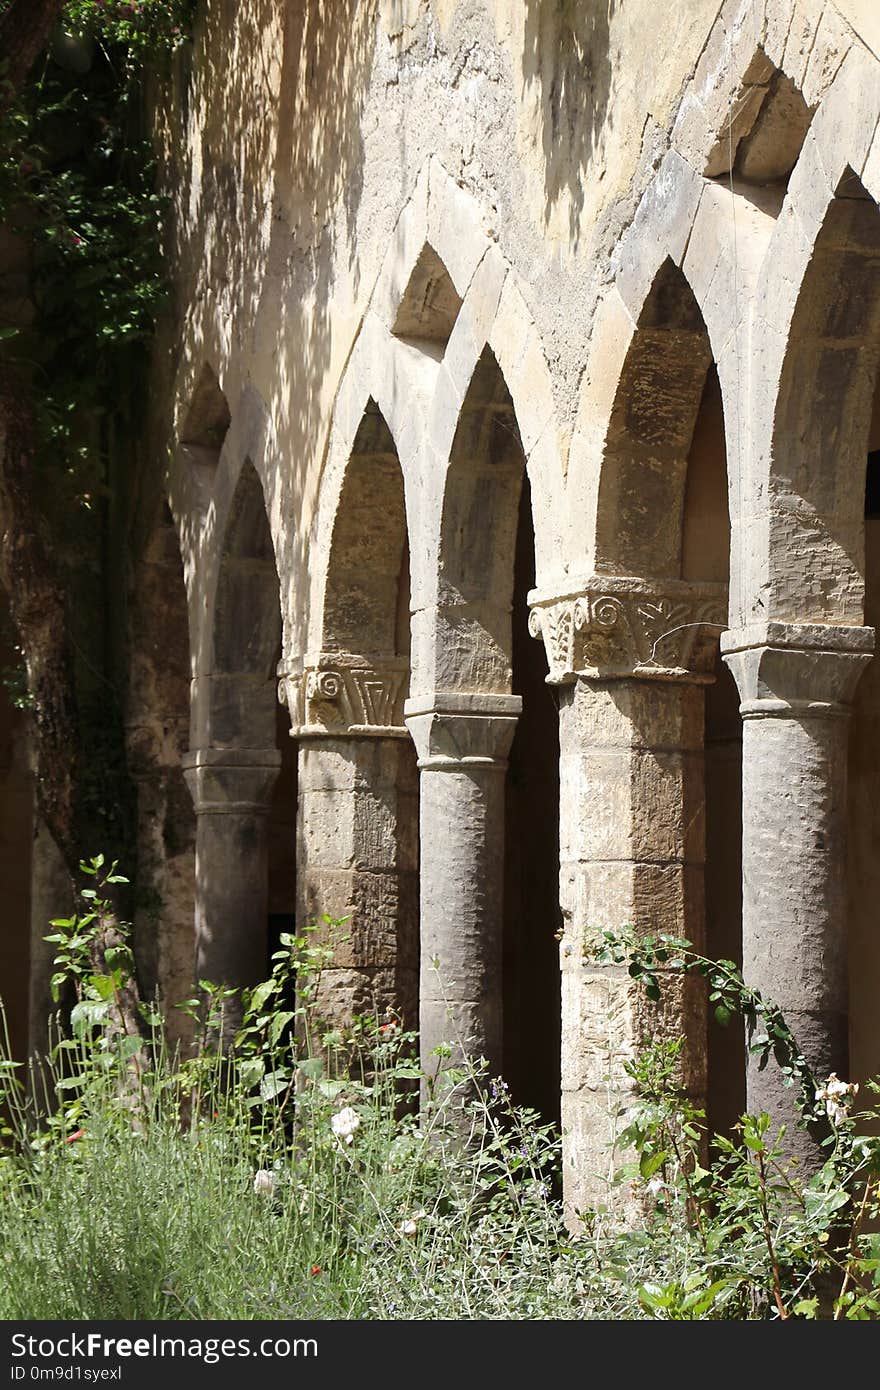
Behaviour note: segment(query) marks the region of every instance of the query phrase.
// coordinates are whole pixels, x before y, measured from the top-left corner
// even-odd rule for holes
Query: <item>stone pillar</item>
[[[724,635],[721,648],[739,686],[743,724],[743,967],[745,980],[782,1008],[800,1047],[818,1078],[824,1081],[831,1070],[848,1079],[846,923],[847,913],[846,839],[848,722],[857,682],[873,651],[873,628],[769,623]],[[823,1160],[815,1136],[795,1127],[794,1091],[784,1087],[772,1062],[761,1072],[750,1057],[747,1072],[747,1104],[750,1111],[768,1110],[775,1124],[788,1124],[787,1149],[815,1167]]]
[[[635,579],[595,576],[565,596],[532,595],[531,631],[545,640],[550,682],[560,685],[560,864],[562,1015],[562,1110],[565,1200],[570,1219],[599,1201],[625,1208],[628,1192],[609,1184],[624,1155],[614,1148],[634,1092],[623,1066],[645,1042],[684,1036],[681,1079],[696,1104],[706,1103],[706,1009],[702,982],[672,976],[663,983],[661,1003],[653,1005],[623,967],[600,967],[590,958],[603,930],[628,926],[644,932],[683,935],[700,948],[704,935],[705,790],[703,758],[703,685],[711,680],[712,661],[725,610],[724,586],[694,586],[671,580],[654,586]]]
[[[452,1067],[465,1057],[486,1058],[495,1074],[500,1070],[502,1050],[502,964],[504,859],[504,774],[521,704],[519,697],[439,692],[407,701],[404,713],[419,756],[421,861],[420,896],[421,961],[420,968],[420,1026],[422,1069],[434,1073],[440,1063],[431,1053],[442,1042],[453,1046]]]
[[[333,961],[322,973],[316,1002],[317,1014],[331,1026],[344,1025],[356,1014],[383,1014],[389,1007],[402,1015],[407,1026],[418,1026],[418,786],[415,753],[402,717],[403,694],[409,670],[406,658],[365,658],[350,654],[324,653],[306,660],[302,671],[282,670],[278,697],[291,708],[292,734],[299,746],[297,846],[297,914],[299,926],[317,922],[316,943],[327,939],[330,928],[322,925],[323,917],[346,921],[333,938]]]
[[[198,749],[186,755],[183,762],[186,781],[193,799],[197,818],[196,847],[195,977],[236,987],[252,985],[267,975],[267,879],[268,857],[267,824],[271,793],[280,767],[280,753],[274,749]]]

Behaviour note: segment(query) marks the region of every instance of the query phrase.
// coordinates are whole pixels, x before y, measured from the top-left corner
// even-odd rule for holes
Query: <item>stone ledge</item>
[[[522,706],[522,699],[515,695],[441,691],[407,700],[404,707],[406,722],[417,749],[420,768],[452,771],[478,767],[504,769]]]
[[[833,652],[874,653],[875,628],[867,626],[765,621],[726,631],[721,638],[721,651],[724,656],[759,647],[811,650]]]
[[[785,623],[769,621],[724,634],[721,651],[737,682],[743,718],[846,718],[860,677],[874,652],[874,628],[863,626]]]

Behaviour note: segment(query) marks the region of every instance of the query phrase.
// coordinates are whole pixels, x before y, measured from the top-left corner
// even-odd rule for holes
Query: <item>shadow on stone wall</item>
[[[357,294],[354,226],[363,192],[362,114],[373,66],[376,0],[259,0],[242,7],[229,0],[208,0],[190,52],[181,57],[173,84],[159,98],[156,126],[163,157],[163,177],[173,199],[174,263],[179,318],[168,338],[167,380],[194,380],[205,360],[213,362],[235,413],[238,394],[234,376],[243,350],[251,358],[255,379],[271,382],[271,395],[265,402],[273,436],[264,440],[268,458],[280,446],[285,455],[267,469],[267,506],[272,509],[278,488],[286,516],[300,515],[306,475],[326,427],[325,381],[332,361],[331,278],[345,242]],[[286,573],[303,573],[306,539],[295,526],[287,526],[278,560]],[[185,560],[199,548],[200,518],[184,519],[182,540]],[[202,533],[201,543],[209,549],[213,538]],[[190,361],[173,360],[183,350]]]
[[[612,81],[612,67],[609,54],[609,29],[620,0],[524,0],[525,14],[523,58],[523,80],[526,93],[533,89],[538,105],[538,115],[545,170],[545,220],[564,195],[569,202],[569,228],[573,244],[579,241],[585,175],[595,151],[608,113]]]
[[[280,436],[290,441],[293,453],[282,465],[290,491],[283,506],[287,515],[300,515],[305,482],[328,427],[324,389],[333,356],[333,282],[343,240],[346,244],[354,297],[359,290],[355,227],[363,189],[364,164],[362,116],[374,60],[376,0],[302,0],[289,8],[285,33],[280,116],[271,238],[259,312],[259,351],[274,353],[273,394],[267,404]],[[286,530],[285,573],[306,575],[308,536],[299,525]]]

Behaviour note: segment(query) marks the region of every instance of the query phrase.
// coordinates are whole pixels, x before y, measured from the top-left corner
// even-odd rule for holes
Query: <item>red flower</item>
[[[311,1274],[313,1277],[322,1275],[322,1269],[320,1265],[314,1264],[311,1268]]]
[[[65,1143],[71,1143],[85,1136],[86,1131],[82,1128],[81,1128],[66,1137]]]

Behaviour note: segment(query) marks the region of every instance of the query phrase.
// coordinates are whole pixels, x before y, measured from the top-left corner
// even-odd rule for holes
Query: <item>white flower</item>
[[[656,1197],[664,1189],[665,1185],[662,1179],[659,1175],[655,1175],[647,1182],[646,1187],[647,1192],[652,1196]]]
[[[276,1181],[274,1173],[269,1170],[261,1169],[256,1172],[253,1185],[254,1192],[258,1195],[269,1197],[273,1195]]]
[[[413,1213],[411,1217],[407,1218],[400,1223],[397,1229],[400,1234],[408,1238],[412,1238],[417,1234],[419,1222],[425,1218],[427,1214],[424,1209],[420,1209]]]
[[[847,1083],[839,1079],[833,1071],[829,1076],[824,1086],[817,1089],[816,1094],[816,1101],[824,1101],[827,1117],[836,1125],[842,1123],[846,1118],[852,1100],[858,1092],[859,1088],[858,1083]]]
[[[358,1113],[352,1107],[346,1106],[334,1115],[331,1121],[331,1128],[333,1133],[339,1141],[351,1145],[355,1133],[361,1122]]]

